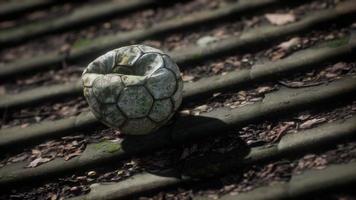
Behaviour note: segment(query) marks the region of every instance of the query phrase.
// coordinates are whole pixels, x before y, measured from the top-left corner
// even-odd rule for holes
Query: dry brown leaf
[[[66,160],[66,161],[74,157],[81,155],[82,151],[79,149],[77,150],[73,153],[69,154],[66,156],[65,156],[64,160]]]
[[[6,90],[4,86],[0,86],[0,95],[2,95],[6,94]]]
[[[298,37],[293,37],[295,38],[291,38],[290,40],[283,42],[282,43],[278,45],[278,49],[279,48],[283,50],[288,50],[298,45],[299,43],[300,45],[301,39]]]
[[[335,64],[334,64],[330,70],[332,72],[336,72],[340,70],[348,70],[352,67],[343,62],[339,62]]]
[[[257,88],[257,91],[259,94],[268,92],[272,90],[272,87],[266,86],[261,86]]]
[[[203,112],[207,111],[209,108],[206,104],[199,106],[195,108],[193,109],[197,111]]]
[[[51,193],[50,196],[51,198],[49,199],[53,200],[57,200],[58,198],[57,194],[55,194]]]
[[[270,14],[266,14],[265,16],[270,23],[276,25],[283,25],[291,22],[295,22],[296,20],[296,18],[294,14],[290,13],[281,14],[275,13],[268,13]]]
[[[305,129],[310,128],[315,125],[318,124],[319,124],[326,121],[326,119],[324,118],[313,118],[315,119],[311,119],[306,121],[299,126],[301,129]]]
[[[286,52],[282,50],[279,50],[275,52],[274,51],[271,57],[271,61],[275,61],[279,60],[284,57],[286,56]]]
[[[31,125],[28,123],[24,123],[26,124],[23,124],[19,127],[24,128],[29,127]]]
[[[212,71],[216,74],[223,70],[224,68],[224,63],[217,63],[212,66]]]
[[[28,155],[25,154],[18,157],[14,157],[16,158],[11,159],[11,162],[15,162],[24,161],[27,157],[28,159]]]
[[[36,160],[31,161],[29,165],[27,167],[31,168],[36,167],[39,165],[50,161],[52,159],[39,157],[35,159]]]
[[[179,113],[183,116],[190,115],[191,114],[190,110],[186,110],[188,109],[184,110],[181,110]]]
[[[190,81],[194,80],[194,76],[188,75],[183,75],[182,78],[183,81]]]

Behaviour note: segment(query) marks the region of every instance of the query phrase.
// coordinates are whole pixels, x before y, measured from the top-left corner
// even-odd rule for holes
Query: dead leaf
[[[272,87],[266,86],[262,86],[257,88],[257,92],[260,94],[268,92],[272,90]]]
[[[26,124],[23,124],[19,127],[24,128],[29,127],[31,125],[28,123],[24,123]]]
[[[183,81],[190,81],[194,80],[194,76],[188,75],[183,75],[182,78]]]
[[[207,111],[209,107],[205,104],[200,106],[199,106],[195,108],[193,109],[197,111],[203,112]]]
[[[350,66],[343,62],[339,62],[335,64],[330,68],[331,69],[328,71],[332,72],[336,72],[342,70],[347,70],[351,69],[351,66]]]
[[[37,149],[32,149],[31,151],[32,155],[36,155],[34,156],[39,157],[41,155],[41,151]]]
[[[295,22],[296,20],[296,18],[294,14],[290,13],[283,14],[273,13],[275,14],[270,13],[268,14],[265,15],[265,16],[270,23],[276,25],[283,25],[291,22]]]
[[[212,67],[212,71],[216,74],[223,70],[224,68],[224,63],[215,63],[217,64],[213,64]]]
[[[50,195],[50,199],[53,200],[57,200],[58,198],[57,194],[52,193],[48,194]]]
[[[296,118],[303,121],[306,120],[312,116],[309,114],[303,114],[299,116]]]
[[[65,159],[66,161],[74,157],[81,155],[82,151],[79,149],[77,150],[73,153],[69,154],[64,157],[64,161]]]
[[[325,122],[327,120],[324,118],[313,118],[315,119],[311,119],[306,121],[299,126],[299,128],[304,129],[310,128],[315,125]]]
[[[6,94],[6,90],[4,86],[0,86],[0,95],[2,95]]]
[[[282,50],[278,50],[278,51],[272,53],[271,60],[271,61],[275,61],[279,60],[284,57],[286,56],[286,52]]]
[[[299,43],[300,45],[301,39],[298,37],[293,37],[295,38],[291,38],[290,40],[283,42],[282,43],[278,45],[278,49],[279,48],[283,50],[288,50],[298,45]]]
[[[283,126],[279,127],[279,130],[277,132],[277,136],[274,138],[273,142],[279,141],[281,138],[285,133],[288,129],[288,128],[292,126],[294,124],[288,123],[284,124]]]
[[[29,165],[27,167],[31,168],[36,167],[39,165],[50,161],[52,159],[39,157],[35,159],[36,160],[31,161]]]
[[[15,162],[24,161],[27,157],[28,159],[28,155],[24,154],[24,155],[17,157],[16,157],[12,159],[11,158],[11,162]]]
[[[309,83],[301,81],[278,81],[281,85],[291,88],[295,88],[308,87],[320,85],[324,82],[320,81],[318,81]]]
[[[67,44],[63,44],[65,45],[62,45],[60,49],[60,53],[66,53],[70,51],[71,47],[71,45]]]

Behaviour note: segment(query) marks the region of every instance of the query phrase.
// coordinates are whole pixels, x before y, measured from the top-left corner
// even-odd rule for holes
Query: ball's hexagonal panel
[[[160,50],[159,49],[144,45],[137,45],[140,49],[142,52],[147,53],[158,53],[162,54],[164,53]]]
[[[180,71],[178,66],[177,65],[169,56],[165,55],[163,55],[164,65],[167,68],[173,71],[176,76],[177,79],[179,79],[181,75],[180,76]]]
[[[133,87],[128,87],[123,90],[119,98],[118,105],[121,110],[130,118],[137,118],[146,116],[149,112],[151,108],[153,103],[153,99],[151,95],[149,93],[144,87],[145,86],[131,86]]]
[[[82,79],[82,83],[84,87],[92,87],[93,83],[94,82],[96,78],[102,78],[103,76],[103,75],[91,73],[85,73],[84,75],[83,73]]]
[[[177,82],[178,86],[177,89],[172,97],[172,101],[174,102],[174,110],[176,111],[178,109],[182,102],[183,84],[184,86],[182,79],[179,79]]]
[[[142,54],[141,50],[137,47],[133,46],[128,46],[126,47],[122,47],[118,49],[114,50],[115,52],[116,50],[116,65],[129,66],[133,66],[138,59],[141,55]]]
[[[143,118],[141,119],[133,119],[127,120],[123,126],[121,127],[121,131],[124,133],[132,135],[142,135],[150,133],[156,129],[157,128],[156,124],[149,119],[147,118]]]
[[[156,122],[160,122],[168,118],[173,111],[173,106],[171,101],[168,97],[167,99],[159,100],[155,100],[151,111],[149,115],[149,116],[152,120]]]
[[[125,86],[131,86],[144,85],[146,77],[142,76],[127,75],[123,75],[122,77],[121,75],[121,78]]]
[[[97,99],[102,103],[115,103],[119,95],[122,88],[121,78],[117,75],[107,75],[97,78],[93,83],[93,91]]]
[[[100,60],[97,59],[95,60],[88,65],[86,73],[90,73],[103,74],[107,74],[107,70],[105,69],[107,69],[104,65]]]
[[[108,73],[110,73],[115,65],[116,65],[116,52],[112,51],[110,51],[105,54],[99,57],[98,60],[105,66],[107,74]]]
[[[147,53],[138,59],[139,60],[135,63],[134,70],[135,75],[144,76],[148,76],[155,71],[160,68],[163,67],[163,59],[161,55],[156,53]]]
[[[113,127],[118,127],[122,125],[125,121],[126,119],[123,114],[119,111],[116,104],[107,104],[102,108],[101,113],[103,117],[102,119],[108,126]]]
[[[173,94],[176,89],[176,79],[174,73],[169,70],[164,68],[160,68],[149,77],[147,81],[146,86],[151,93],[154,97],[156,99],[160,99],[169,97]]]

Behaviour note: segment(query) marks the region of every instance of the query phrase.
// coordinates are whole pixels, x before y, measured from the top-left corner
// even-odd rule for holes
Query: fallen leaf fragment
[[[18,162],[23,161],[28,158],[28,155],[25,154],[18,157],[14,157],[16,158],[11,159],[11,162]]]
[[[68,155],[64,157],[65,162],[66,161],[74,157],[81,155],[82,151],[80,149],[76,150],[74,153],[68,154]]]
[[[291,22],[295,22],[296,20],[296,18],[294,14],[290,13],[281,14],[273,13],[274,14],[271,13],[267,14],[265,16],[270,23],[276,25],[283,25]]]
[[[311,119],[306,121],[299,126],[301,129],[305,129],[310,128],[315,125],[325,122],[327,120],[324,118],[313,118],[315,119]]]
[[[6,94],[6,90],[4,86],[0,86],[0,95],[2,95]]]
[[[205,104],[200,106],[199,106],[195,108],[193,109],[197,111],[203,112],[207,111],[209,107]]]
[[[295,38],[291,38],[290,40],[283,42],[282,43],[278,45],[278,49],[279,48],[283,50],[288,50],[296,46],[301,43],[301,39],[298,37],[293,37]]]
[[[257,88],[257,92],[260,94],[262,94],[268,92],[272,90],[272,87],[268,86],[261,86]]]
[[[194,80],[195,77],[190,75],[183,75],[182,78],[183,81],[190,81]]]
[[[41,164],[48,162],[52,159],[48,158],[45,158],[39,157],[35,159],[36,160],[31,161],[29,165],[27,167],[31,168],[36,167]]]

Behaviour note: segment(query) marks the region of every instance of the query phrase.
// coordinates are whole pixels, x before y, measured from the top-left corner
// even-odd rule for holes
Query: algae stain
[[[110,153],[114,153],[120,150],[121,149],[121,145],[117,143],[108,141],[106,140],[107,141],[103,141],[94,145],[94,148],[97,150],[104,152]]]
[[[335,48],[340,46],[345,45],[349,42],[349,37],[344,37],[337,39],[327,42],[326,44],[328,47]]]
[[[88,46],[91,42],[91,40],[87,39],[80,39],[76,41],[75,41],[72,47],[75,48],[80,48],[84,46]]]

